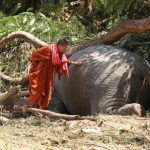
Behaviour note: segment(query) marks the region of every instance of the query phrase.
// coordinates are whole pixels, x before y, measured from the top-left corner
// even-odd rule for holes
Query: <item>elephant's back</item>
[[[142,78],[139,76],[150,76],[150,66],[148,62],[136,54],[128,51],[124,49],[118,48],[111,46],[102,45],[100,46],[95,46],[84,49],[76,53],[70,57],[71,60],[78,61],[83,58],[87,59],[87,63],[77,68],[73,67],[75,66],[70,66],[69,69],[70,69],[70,73],[77,74],[80,72],[81,75],[82,73],[84,77],[86,76],[90,77],[94,80],[96,79],[92,77],[96,76],[95,77],[100,75],[105,78],[108,75],[121,76],[126,73],[132,71],[132,73],[133,73],[140,78]]]

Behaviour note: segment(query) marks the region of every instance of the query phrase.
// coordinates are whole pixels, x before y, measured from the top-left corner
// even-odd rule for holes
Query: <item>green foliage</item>
[[[116,41],[116,45],[120,46],[121,47],[125,48],[140,55],[144,58],[150,62],[150,32],[146,33],[140,34],[131,35],[127,35],[125,36],[117,42]]]
[[[50,13],[56,13],[56,15],[60,13],[62,9],[66,6],[67,2],[64,0],[59,0],[59,2],[54,3],[56,2],[48,2],[41,5],[38,11],[39,11],[45,14]]]
[[[11,0],[1,0],[0,2],[0,6],[1,12],[2,10],[5,14],[9,15],[13,15],[20,12],[25,10],[26,5],[25,1],[19,2],[18,2]]]
[[[0,11],[0,19],[4,18],[5,16],[5,14],[4,13]]]
[[[119,25],[120,23],[126,19],[124,16],[121,17],[119,16],[109,21],[106,27],[108,30],[112,29]]]
[[[67,23],[57,20],[52,20],[54,19],[45,16],[45,15],[41,13],[37,13],[35,14],[30,12],[26,12],[15,16],[4,17],[4,18],[0,20],[1,27],[0,30],[0,39],[1,39],[9,34],[9,33],[20,30],[29,32],[30,33],[36,36],[42,40],[48,42],[56,41],[58,39],[62,37],[66,38],[73,44],[79,43],[89,36],[87,34],[87,33],[83,25],[79,22],[75,16]]]
[[[92,0],[92,3],[93,7],[97,9],[98,10],[103,9],[104,8],[104,4],[102,0]]]
[[[73,16],[77,17],[80,22],[84,25],[87,31],[92,32],[102,31],[107,25],[108,21],[102,21],[105,20],[110,20],[110,18],[116,19],[117,17],[121,17],[123,16],[128,19],[128,18],[132,19],[133,18],[141,18],[149,15],[150,9],[150,1],[148,0],[100,0],[82,1],[70,0],[72,1],[64,0],[36,0],[38,1],[32,0],[15,1],[11,0],[2,0],[0,1],[0,5],[1,11],[5,14],[10,15],[14,15],[18,14],[22,12],[40,12],[44,14],[49,17],[51,17],[56,20],[68,21],[68,20]],[[108,25],[111,26],[113,25]]]
[[[135,10],[142,6],[142,5],[146,3],[146,4],[150,5],[150,4],[149,0],[94,0],[92,1],[93,7],[94,7],[99,10],[100,9],[102,9],[103,8],[105,13],[108,14],[119,14],[123,12],[124,11],[128,11],[130,9]]]

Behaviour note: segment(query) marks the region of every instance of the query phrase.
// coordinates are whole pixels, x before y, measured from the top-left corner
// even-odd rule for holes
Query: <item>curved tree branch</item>
[[[137,33],[137,34],[139,33],[150,32],[150,15],[148,18],[144,18],[139,20],[128,20],[123,22],[117,27],[103,36],[104,37],[94,40],[92,40],[76,47],[72,48],[68,51],[67,50],[67,55],[70,56],[76,52],[80,50],[91,46],[98,45],[103,45],[101,44],[106,45],[111,44],[117,41],[125,35],[128,34],[133,33]]]
[[[47,43],[46,43],[43,41],[42,41],[31,34],[23,31],[15,31],[17,32],[13,32],[6,37],[1,40],[0,43],[0,48],[2,48],[7,45],[7,44],[15,39],[20,38],[18,39],[23,39],[29,43],[33,44],[35,47],[41,47],[47,45]]]
[[[18,85],[26,85],[28,82],[28,74],[24,75],[23,77],[13,78],[8,76],[1,72],[0,73],[0,78],[6,82],[8,82],[12,84],[16,85],[20,84]]]

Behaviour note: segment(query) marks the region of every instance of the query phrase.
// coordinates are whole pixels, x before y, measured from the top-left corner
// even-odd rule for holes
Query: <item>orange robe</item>
[[[50,99],[51,101],[52,90],[54,78],[54,69],[58,74],[59,80],[62,74],[63,74],[68,77],[69,76],[68,69],[68,64],[67,66],[68,61],[65,54],[60,54],[57,48],[57,44],[51,44],[51,45],[43,47],[38,49],[32,53],[31,62],[32,62],[31,67],[29,73],[29,97],[28,102],[35,105],[39,106],[42,109],[46,109],[48,106]]]

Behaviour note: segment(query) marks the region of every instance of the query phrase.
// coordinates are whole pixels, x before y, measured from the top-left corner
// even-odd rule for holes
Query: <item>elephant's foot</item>
[[[142,117],[146,115],[145,109],[139,104],[137,103],[133,103],[131,104],[127,104],[120,108],[116,110],[113,110],[113,114],[124,115],[136,115],[140,117]]]

